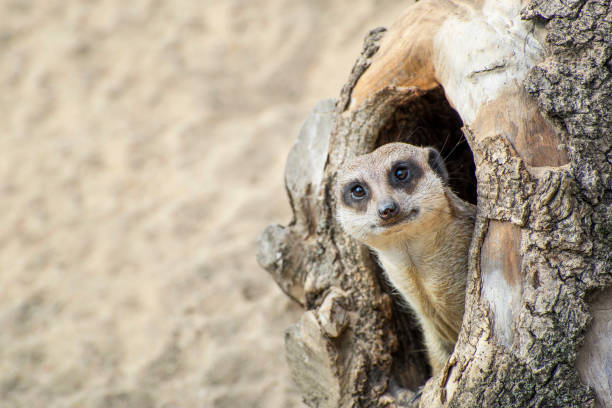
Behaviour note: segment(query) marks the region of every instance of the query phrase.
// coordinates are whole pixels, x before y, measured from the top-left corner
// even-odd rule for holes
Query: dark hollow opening
[[[431,146],[437,149],[444,159],[449,175],[449,184],[453,191],[464,200],[476,204],[477,196],[477,187],[473,154],[461,129],[463,124],[459,115],[446,100],[442,87],[433,90],[405,105],[399,106],[381,130],[377,138],[376,147],[393,142],[404,142],[419,146]],[[414,390],[415,382],[421,381],[419,385],[424,383],[431,374],[420,330],[414,318],[383,276],[383,271],[378,270],[382,289],[394,297],[394,311],[396,330],[400,343],[399,349],[394,356],[394,380],[401,386]]]

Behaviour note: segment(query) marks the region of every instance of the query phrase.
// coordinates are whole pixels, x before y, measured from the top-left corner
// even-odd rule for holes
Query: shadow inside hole
[[[404,142],[419,146],[432,146],[438,150],[445,162],[449,175],[449,183],[451,188],[460,198],[476,205],[477,193],[475,171],[475,166],[472,152],[461,130],[463,123],[459,115],[450,105],[445,97],[443,89],[439,87],[429,92],[406,105],[398,106],[395,112],[381,130],[376,141],[376,147],[393,142]]]
[[[375,148],[387,143],[404,142],[423,147],[432,146],[439,151],[445,162],[449,176],[449,186],[460,198],[473,204],[477,202],[477,186],[473,154],[462,131],[463,123],[459,115],[446,100],[443,89],[439,87],[405,105],[398,106],[394,113],[380,131],[377,139]],[[387,281],[381,268],[377,267],[379,282],[384,291],[390,294],[394,300],[394,322],[400,345],[393,359],[393,376],[399,385],[414,390],[415,381],[422,385],[431,375],[431,369],[428,364],[426,352],[421,333],[416,318],[410,313],[409,308]]]
[[[410,308],[401,297],[386,278],[383,269],[375,262],[376,275],[383,291],[391,296],[393,300],[393,322],[395,326],[395,332],[398,338],[398,349],[393,355],[392,378],[401,387],[411,390],[415,390],[420,386],[424,384],[431,375],[431,368],[429,365],[423,338],[416,316],[412,313]]]

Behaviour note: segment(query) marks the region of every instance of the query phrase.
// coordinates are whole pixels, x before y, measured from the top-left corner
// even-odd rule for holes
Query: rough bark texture
[[[521,12],[546,32],[547,58],[531,70],[523,85],[548,119],[536,119],[538,130],[555,123],[552,148],[534,153],[529,146],[538,146],[537,132],[518,130],[516,134],[483,134],[485,126],[463,129],[474,157],[478,186],[478,215],[470,255],[470,270],[463,327],[454,352],[443,372],[428,382],[418,403],[424,407],[532,406],[547,407],[611,407],[612,367],[612,313],[610,306],[612,275],[611,242],[612,230],[610,70],[612,20],[609,2],[597,1],[552,2],[534,1]],[[428,375],[418,333],[411,319],[397,306],[368,251],[345,236],[334,220],[335,199],[331,193],[337,169],[348,158],[371,151],[380,144],[397,140],[437,146],[448,153],[447,166],[457,172],[454,187],[467,201],[475,198],[471,152],[460,136],[461,120],[447,103],[440,88],[430,89],[383,87],[355,109],[350,108],[351,92],[371,63],[385,30],[373,30],[335,108],[332,101],[322,102],[308,118],[287,163],[286,183],[295,218],[288,227],[270,226],[262,235],[259,259],[284,291],[307,309],[300,322],[288,330],[286,338],[287,358],[307,404],[314,407],[409,406],[410,390],[423,383]],[[555,148],[554,140],[561,140],[562,145]]]
[[[612,9],[609,1],[575,1],[570,3],[534,1],[523,13],[526,18],[541,19],[547,23],[547,43],[552,55],[532,71],[526,82],[527,90],[537,97],[541,109],[554,119],[563,130],[571,160],[570,168],[561,185],[567,183],[569,188],[561,188],[559,196],[565,200],[555,199],[573,213],[557,221],[552,241],[549,236],[539,242],[546,245],[538,250],[547,253],[548,268],[559,283],[560,290],[549,321],[562,328],[558,356],[566,352],[567,360],[560,358],[559,373],[571,370],[570,365],[575,362],[583,382],[594,388],[597,406],[612,407],[612,312],[610,305],[612,274],[612,88],[611,74],[612,38]],[[586,335],[581,349],[577,348],[586,328]],[[549,385],[561,381],[553,375]]]

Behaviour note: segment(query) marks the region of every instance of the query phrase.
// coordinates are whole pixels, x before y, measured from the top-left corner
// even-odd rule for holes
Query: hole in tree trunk
[[[446,100],[443,89],[439,87],[405,105],[398,106],[394,113],[383,127],[378,135],[375,148],[387,143],[404,142],[419,146],[431,146],[437,149],[444,159],[449,175],[449,184],[453,191],[464,200],[476,205],[477,195],[477,187],[473,154],[461,129],[463,124],[459,115]],[[400,343],[399,349],[394,356],[394,378],[400,386],[413,389],[422,378],[421,386],[431,374],[421,334],[416,321],[396,293],[385,280],[382,269],[378,268],[379,281],[384,291],[392,295],[395,301],[394,306],[396,330]]]
[[[428,363],[426,351],[421,332],[416,318],[397,292],[390,284],[384,276],[384,272],[380,266],[375,262],[378,280],[382,289],[393,298],[393,310],[395,329],[399,344],[398,350],[394,353],[393,358],[392,376],[395,382],[400,386],[407,389],[415,390],[420,386],[424,384],[431,375],[431,369]]]

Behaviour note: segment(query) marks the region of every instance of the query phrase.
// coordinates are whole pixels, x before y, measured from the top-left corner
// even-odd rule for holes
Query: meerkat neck
[[[439,266],[439,252],[441,248],[445,248],[451,243],[456,232],[452,220],[443,216],[436,221],[435,228],[422,230],[417,235],[411,236],[397,240],[397,243],[383,248],[375,248],[383,264],[390,264],[387,266],[403,266],[410,265],[423,274],[440,272],[444,271],[448,267],[442,263]]]
[[[471,231],[468,223],[464,223],[450,214],[441,214],[436,219],[435,228],[424,228],[412,237],[399,240],[395,246],[377,249],[379,259],[388,277],[395,286],[399,288],[405,299],[418,313],[424,326],[435,323],[435,331],[450,344],[454,344],[459,329],[464,307],[464,297],[467,272],[466,258]]]

